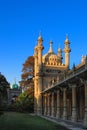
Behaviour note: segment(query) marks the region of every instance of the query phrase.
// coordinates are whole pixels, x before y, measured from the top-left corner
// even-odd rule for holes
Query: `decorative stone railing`
[[[63,82],[68,80],[69,79],[70,79],[86,71],[87,71],[87,62],[83,63],[82,63],[75,67],[70,70],[68,70],[64,71],[59,74],[59,77],[58,77],[56,82],[51,82],[53,83],[49,85],[45,88],[47,89],[42,90],[45,91],[59,85]],[[49,86],[49,87],[48,88],[48,86]]]

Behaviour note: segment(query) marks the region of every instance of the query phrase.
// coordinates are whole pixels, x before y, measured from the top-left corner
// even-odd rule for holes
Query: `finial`
[[[16,76],[14,79],[14,83],[16,84]]]
[[[66,38],[68,41],[68,34],[66,34]]]
[[[53,42],[54,41],[50,40],[50,44],[53,44]]]
[[[74,71],[75,69],[75,63],[73,63],[73,67],[72,67]]]
[[[50,47],[49,51],[50,53],[53,52],[52,45],[53,43],[51,39],[50,41]]]
[[[38,39],[39,40],[43,41],[42,34],[40,30],[39,34]]]
[[[40,38],[42,35],[42,33],[40,29],[39,36]]]
[[[62,49],[60,48],[58,48],[58,52],[62,52]]]
[[[61,47],[61,43],[59,43],[58,46],[58,51],[62,50]]]
[[[68,34],[66,34],[66,37],[65,44],[70,44],[68,37]]]

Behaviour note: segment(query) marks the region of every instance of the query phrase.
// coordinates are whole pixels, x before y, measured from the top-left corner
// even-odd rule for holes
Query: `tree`
[[[20,81],[20,87],[21,85],[25,92],[26,90],[30,96],[31,95],[32,100],[34,100],[34,83],[33,79],[34,73],[34,57],[33,56],[29,56],[23,65],[21,78],[23,79]]]
[[[23,112],[28,111],[29,112],[33,112],[33,100],[30,94],[26,91],[26,92],[23,93],[19,95],[20,96],[16,99],[15,103],[15,107],[18,109],[16,110]]]
[[[7,89],[10,85],[4,76],[4,74],[3,76],[0,72],[0,104],[4,101],[2,100],[7,100],[7,95],[8,97],[7,93]]]
[[[34,69],[34,57],[33,56],[29,56],[23,65],[21,78],[23,79],[20,81],[20,86],[24,87],[25,88],[29,88],[31,85],[31,81],[33,83]]]
[[[34,73],[34,57],[33,56],[29,56],[23,65],[22,71],[22,75],[21,76],[23,80],[27,81],[28,79],[33,77]]]

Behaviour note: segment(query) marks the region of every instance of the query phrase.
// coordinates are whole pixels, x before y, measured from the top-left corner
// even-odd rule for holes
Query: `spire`
[[[40,41],[43,41],[41,34],[40,36],[39,34],[38,41],[42,40]]]
[[[66,34],[66,37],[65,44],[70,44],[68,37],[68,34]]]
[[[53,52],[52,46],[53,42],[51,40],[50,42],[50,46],[49,53]]]
[[[70,64],[70,52],[71,52],[69,38],[68,40],[68,35],[66,35],[66,39],[64,43],[65,43],[65,49],[64,47],[65,57],[65,64],[68,68]]]
[[[41,46],[42,46],[43,39],[41,35],[41,34],[40,32],[38,39],[38,45]]]
[[[42,37],[42,32],[40,31],[39,33],[38,40],[43,40]]]
[[[66,34],[66,38],[68,41],[68,34]]]

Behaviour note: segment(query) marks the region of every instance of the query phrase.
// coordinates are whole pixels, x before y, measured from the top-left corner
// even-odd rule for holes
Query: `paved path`
[[[56,119],[50,118],[45,116],[41,116],[41,117],[56,123],[66,127],[67,128],[71,130],[87,130],[87,127],[86,127],[81,124],[77,123],[73,123],[69,121],[58,120]]]

